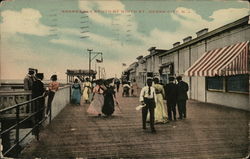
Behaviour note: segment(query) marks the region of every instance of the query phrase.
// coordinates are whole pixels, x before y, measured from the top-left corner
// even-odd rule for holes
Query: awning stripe
[[[188,71],[190,75],[191,74],[194,73],[193,75],[195,76],[196,75],[197,77],[197,69],[198,71],[201,66],[205,66],[210,63],[208,62],[211,61],[214,56],[219,55],[219,52],[223,50],[224,49],[219,48],[221,49],[212,50],[207,52],[207,54],[203,54],[203,56],[201,56],[199,60],[196,61],[196,64],[194,64],[194,67]]]
[[[221,54],[221,52],[225,51],[225,48],[221,49],[219,49],[212,51],[212,53],[207,56],[211,57],[207,59],[205,63],[198,68],[197,69],[197,70],[201,69],[199,68],[202,67],[206,68],[210,66],[211,62],[212,61],[217,58],[219,58],[219,57]],[[196,75],[202,76],[206,73],[203,71],[199,72],[197,72],[198,74]]]
[[[211,50],[203,54],[190,68],[186,70],[185,74],[189,76],[213,76],[217,75],[222,76],[226,76],[240,74],[247,74],[248,72],[248,43],[250,42],[246,41],[248,42],[243,42],[217,49]]]
[[[205,55],[201,57],[200,60],[197,60],[195,66],[197,67],[194,67],[191,71],[190,69],[190,73],[193,69],[194,71],[195,73],[195,69],[196,71],[202,64],[203,66],[204,61],[206,64],[206,61],[210,61],[208,60],[212,57],[208,55],[211,53],[214,53],[211,51],[206,54],[203,54]]]
[[[229,57],[225,59],[227,60],[224,60],[222,63],[222,64],[217,67],[214,72],[216,72],[218,76],[219,75],[223,75],[229,70],[225,70],[225,67],[229,65],[229,64],[233,62],[234,66],[233,64],[233,69],[228,71],[233,73],[231,74],[237,74],[236,68],[238,68],[237,66],[238,62],[237,57],[238,59],[238,55],[242,53],[244,49],[244,43],[239,44],[241,45],[235,45],[238,47],[234,50],[235,51],[231,53],[227,53],[225,56]],[[215,75],[214,73],[213,77]],[[225,71],[222,71],[223,70]]]
[[[229,60],[235,56],[237,52],[236,52],[239,48],[242,45],[236,45],[238,44],[229,47],[231,48],[227,51],[225,51],[221,54],[221,58],[217,59],[216,58],[216,63],[213,64],[208,71],[208,76],[212,76],[219,75],[222,73],[224,74],[224,73],[220,71],[222,70],[218,70],[223,67],[224,68],[223,66],[227,66],[226,64]]]
[[[212,60],[209,60],[206,66],[202,66],[198,69],[204,68],[200,71],[202,73],[197,75],[199,76],[206,76],[204,75],[211,73],[207,71],[209,70],[214,66],[219,63],[220,59],[223,58],[223,53],[228,51],[232,49],[232,47],[225,47],[223,48],[222,48],[220,52],[219,52],[214,55],[210,55],[212,56],[211,59]]]
[[[248,74],[249,73],[249,69],[248,71],[249,67],[248,66],[249,62],[248,55],[249,57],[248,48],[247,46],[244,50],[243,57],[242,56],[243,62],[243,72],[244,74]]]
[[[242,56],[245,55],[245,54],[247,50],[245,49],[249,47],[248,46],[247,44],[243,46],[239,51],[237,55],[238,55],[236,58],[236,60],[232,59],[232,60],[227,63],[229,63],[233,60],[235,64],[235,68],[234,69],[232,69],[236,71],[232,73],[237,74],[241,74],[236,72],[242,72],[239,70],[242,70],[244,74],[247,73],[247,72],[243,67],[239,67],[241,66],[240,62],[242,62],[238,59],[241,58],[241,59],[245,57]],[[247,61],[245,61],[246,63],[244,64],[247,64]],[[244,69],[246,72],[244,73]]]
[[[224,55],[225,52],[230,52],[235,48],[233,47],[227,47],[222,50],[224,51],[221,51],[218,55],[213,57],[213,60],[209,63],[208,67],[204,68],[204,74],[200,76],[205,76],[206,74],[210,74],[208,75],[213,76],[212,73],[213,73],[212,70],[219,65],[224,58],[226,58]],[[202,69],[201,67],[200,69]]]

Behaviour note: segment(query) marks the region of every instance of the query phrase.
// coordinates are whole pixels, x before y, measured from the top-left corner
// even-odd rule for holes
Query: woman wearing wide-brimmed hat
[[[93,99],[91,103],[90,104],[89,109],[88,107],[87,111],[89,114],[101,116],[102,112],[102,108],[104,104],[104,98],[103,94],[106,89],[106,88],[103,84],[103,80],[98,80],[94,82],[96,83],[96,85],[93,89]]]
[[[116,99],[115,90],[115,88],[113,84],[113,79],[109,79],[105,81],[105,85],[107,89],[105,90],[104,95],[104,104],[102,109],[102,113],[106,115],[106,116],[110,116],[114,113],[115,109],[115,101],[117,105],[118,103]]]

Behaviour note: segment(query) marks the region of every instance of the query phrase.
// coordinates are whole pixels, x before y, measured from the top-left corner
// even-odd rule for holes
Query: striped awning
[[[243,42],[232,45],[217,49],[208,51],[201,56],[189,69],[185,71],[185,75],[190,76],[227,76],[241,74],[247,74],[249,73],[248,68],[248,40],[247,42]]]

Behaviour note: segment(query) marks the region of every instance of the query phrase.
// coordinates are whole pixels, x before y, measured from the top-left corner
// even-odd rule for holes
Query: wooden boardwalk
[[[155,158],[182,159],[240,159],[247,156],[249,148],[249,112],[242,111],[210,104],[206,104],[194,101],[189,101],[187,105],[188,115],[187,119],[169,123],[156,125],[157,134],[151,134],[149,130],[149,124],[147,130],[143,132],[141,121],[141,112],[135,110],[135,106],[138,105],[138,98],[132,97],[123,97],[119,94],[118,96],[123,112],[117,112],[114,116],[110,118],[89,116],[86,112],[87,104],[80,106],[69,105],[53,120],[51,124],[42,131],[40,141],[34,141],[29,145],[25,149],[21,155],[22,158],[34,158],[36,157],[49,159],[80,158],[86,159],[95,158],[146,158],[150,159]]]

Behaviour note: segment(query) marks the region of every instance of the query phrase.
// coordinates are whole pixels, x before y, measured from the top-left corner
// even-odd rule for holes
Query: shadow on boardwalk
[[[220,106],[210,104],[206,104],[194,101],[189,101],[187,107],[188,111],[188,115],[187,119],[165,124],[156,124],[157,134],[151,134],[149,128],[145,131],[142,130],[141,117],[141,112],[135,110],[135,106],[138,105],[138,98],[121,97],[119,93],[118,98],[123,111],[116,113],[113,117],[109,118],[89,116],[86,112],[88,105],[76,106],[69,105],[53,120],[51,124],[42,131],[40,141],[33,141],[23,152],[21,156],[24,158],[33,158],[37,157],[50,159],[63,158],[148,158],[191,159],[235,159],[247,156],[249,144],[249,130],[248,126],[250,113]]]

